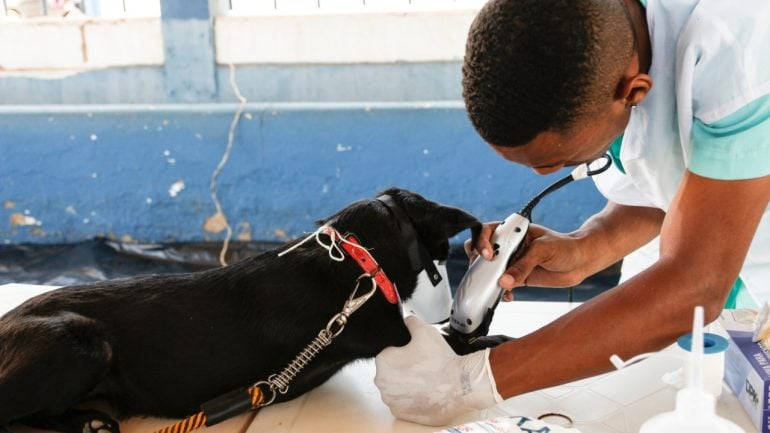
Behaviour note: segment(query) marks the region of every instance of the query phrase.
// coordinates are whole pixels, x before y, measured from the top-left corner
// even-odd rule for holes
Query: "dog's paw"
[[[119,425],[117,421],[114,420],[104,413],[94,411],[84,414],[82,433],[120,433]]]
[[[457,355],[463,355],[467,354],[488,348],[491,348],[503,343],[515,339],[511,337],[503,335],[481,336],[468,336],[452,331],[447,332],[447,328],[443,330],[445,331],[444,338]]]
[[[85,409],[70,409],[62,414],[52,416],[34,417],[22,420],[18,423],[34,428],[65,433],[119,433],[120,431],[118,422],[105,413],[97,410]]]
[[[472,340],[469,344],[472,349],[471,351],[476,351],[488,348],[491,348],[506,342],[514,339],[515,338],[504,335],[493,335],[489,336],[484,336],[478,337]]]

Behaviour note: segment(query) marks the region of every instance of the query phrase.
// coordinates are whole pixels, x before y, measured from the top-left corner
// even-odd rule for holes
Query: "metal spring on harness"
[[[364,304],[377,291],[377,285],[372,275],[366,273],[359,276],[356,281],[356,285],[341,311],[332,317],[327,324],[319,333],[280,373],[271,375],[267,380],[255,383],[252,387],[267,386],[272,391],[270,399],[262,402],[260,406],[266,406],[272,404],[276,397],[277,393],[286,394],[290,383],[309,362],[322,350],[331,344],[333,339],[339,336],[347,324],[349,316]],[[361,281],[368,278],[371,284],[371,290],[356,297]]]
[[[277,389],[282,394],[288,393],[289,384],[300,371],[322,350],[331,344],[332,340],[332,334],[325,329],[320,331],[317,337],[284,368],[279,374],[275,374],[269,377],[268,381],[273,389]]]

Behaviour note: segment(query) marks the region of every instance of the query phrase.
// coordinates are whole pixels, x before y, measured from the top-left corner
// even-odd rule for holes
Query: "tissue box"
[[[753,331],[757,314],[756,310],[744,309],[724,310],[720,316],[720,323],[726,331],[730,344],[725,356],[725,381],[736,396],[758,430],[762,433],[770,433],[770,351],[761,344],[752,342]]]

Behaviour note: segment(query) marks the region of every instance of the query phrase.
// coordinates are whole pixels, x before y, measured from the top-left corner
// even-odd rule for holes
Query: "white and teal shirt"
[[[685,170],[710,178],[728,180],[757,178],[770,175],[770,0],[742,0],[739,5],[732,2],[709,0],[642,0],[646,8],[652,51],[651,76],[655,83],[648,96],[633,112],[626,131],[610,146],[615,168],[595,179],[600,191],[609,199],[622,204],[658,207],[667,211]],[[746,285],[757,301],[770,300],[770,207],[762,218],[745,263],[727,306],[749,306],[752,302],[745,289]],[[623,274],[626,279],[657,260],[657,243],[653,242],[625,260]]]

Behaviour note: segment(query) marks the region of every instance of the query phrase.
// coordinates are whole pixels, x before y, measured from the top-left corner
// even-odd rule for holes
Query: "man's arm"
[[[706,321],[715,320],[721,310],[730,288],[737,277],[760,219],[770,200],[770,176],[747,180],[724,181],[705,178],[688,172],[685,176],[665,218],[661,233],[661,257],[654,265],[625,283],[598,296],[550,324],[529,335],[494,348],[490,355],[490,364],[500,395],[506,397],[583,378],[610,370],[609,355],[616,353],[624,358],[664,347],[689,330],[694,305],[703,305],[706,310]],[[622,220],[609,219],[613,224],[619,223],[616,229],[604,233],[622,233]],[[600,218],[586,224],[601,226],[608,221]],[[570,359],[571,363],[551,363],[550,359]],[[595,244],[596,253],[605,254],[600,244]]]
[[[413,338],[407,346],[387,348],[376,357],[377,374],[375,380],[383,399],[397,417],[422,423],[437,425],[446,423],[461,413],[490,406],[507,397],[576,380],[610,370],[609,356],[615,352],[625,358],[664,347],[689,330],[694,305],[704,305],[708,321],[715,319],[742,264],[760,219],[770,199],[770,175],[752,180],[718,181],[687,173],[664,221],[661,234],[661,257],[653,266],[625,283],[592,299],[573,311],[531,334],[489,350],[458,356],[451,351],[433,326],[414,320],[406,321]],[[594,245],[597,254],[602,254],[601,245]]]

